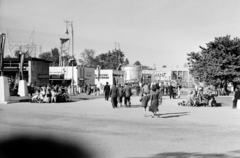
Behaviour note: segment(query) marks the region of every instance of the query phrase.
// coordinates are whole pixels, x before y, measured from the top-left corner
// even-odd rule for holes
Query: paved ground
[[[181,107],[177,106],[177,102],[183,99],[171,100],[164,96],[163,103],[159,108],[161,114],[159,118],[143,117],[142,110],[139,106],[139,97],[132,97],[132,108],[124,108],[112,109],[110,101],[106,102],[103,98],[90,100],[82,100],[77,102],[65,103],[54,103],[50,104],[28,103],[23,102],[5,105],[0,105],[0,139],[9,138],[13,138],[17,135],[32,137],[40,136],[58,139],[66,144],[71,143],[78,147],[88,148],[90,153],[97,158],[162,158],[169,157],[173,158],[178,157],[186,158],[199,157],[209,158],[210,157],[240,157],[240,110],[234,110],[227,106],[217,108],[201,107],[196,108],[192,107]]]

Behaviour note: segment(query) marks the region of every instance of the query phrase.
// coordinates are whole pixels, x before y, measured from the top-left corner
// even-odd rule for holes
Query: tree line
[[[98,55],[97,56],[95,50],[91,49],[85,49],[84,51],[80,53],[80,59],[77,61],[79,62],[81,66],[96,68],[97,68],[98,64],[102,69],[118,69],[120,65],[123,66],[129,65],[130,63],[128,59],[129,58],[125,58],[125,53],[120,50],[115,49],[106,53],[102,53]],[[60,58],[59,59],[60,53],[58,49],[59,48],[54,48],[50,51],[41,53],[38,57],[42,59],[48,60],[53,62],[49,65],[52,66],[60,66],[60,59],[61,59],[63,63],[61,64],[64,66],[78,66],[76,58],[71,56],[68,54],[66,54]],[[144,65],[141,64],[140,61],[136,61],[133,65],[141,66],[143,70],[152,70],[152,68],[148,66]],[[20,50],[16,50],[13,58],[18,58]],[[31,56],[32,55],[27,52],[25,56],[26,58],[31,57]],[[7,56],[8,58],[12,56]]]

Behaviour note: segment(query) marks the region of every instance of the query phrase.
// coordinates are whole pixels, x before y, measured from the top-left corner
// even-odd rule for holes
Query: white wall
[[[67,80],[71,80],[72,78],[72,68],[71,66],[69,67],[49,67],[49,72],[50,76],[52,74],[58,74],[56,75],[64,74],[64,79]],[[94,85],[95,83],[95,69],[93,68],[88,68],[84,67],[84,77],[86,80],[85,79],[85,84],[90,85],[88,84]],[[80,72],[80,68],[77,69],[76,66],[74,67],[73,68],[74,76],[73,74],[74,81],[74,85],[77,85],[79,82]]]
[[[100,84],[105,85],[106,85],[106,81],[107,82],[111,85],[113,84],[113,70],[100,70],[100,80],[98,80],[98,70],[95,70],[95,84],[100,85]]]

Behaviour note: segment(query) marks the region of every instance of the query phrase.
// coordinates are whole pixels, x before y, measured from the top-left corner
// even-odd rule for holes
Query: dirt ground
[[[160,114],[159,118],[144,117],[140,106],[139,97],[132,97],[132,108],[121,107],[113,109],[110,101],[106,101],[102,98],[91,100],[82,100],[77,102],[44,104],[23,102],[10,104],[0,104],[0,153],[1,151],[1,143],[7,140],[19,137],[30,138],[44,138],[56,140],[65,144],[70,144],[79,149],[82,148],[92,156],[98,158],[163,158],[167,157],[172,158],[179,157],[183,158],[202,157],[206,158],[213,157],[240,157],[240,110],[232,109],[228,106],[214,108],[206,107],[182,107],[177,105],[177,102],[184,100],[184,97],[180,99],[169,99],[166,95],[163,99],[163,103],[159,108]],[[14,147],[11,152],[15,151]]]

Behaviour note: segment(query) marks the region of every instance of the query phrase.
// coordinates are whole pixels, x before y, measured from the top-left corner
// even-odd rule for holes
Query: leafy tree
[[[97,63],[96,62],[95,51],[91,49],[85,49],[81,54],[80,52],[80,56],[79,63],[84,66],[92,67],[96,67]]]
[[[126,57],[124,64],[125,65],[129,65],[129,61]]]
[[[188,59],[189,63],[190,71],[193,77],[200,81],[204,81],[205,83],[214,85],[219,86],[219,85],[226,88],[228,84],[228,83],[232,83],[235,87],[237,85],[236,84],[240,82],[240,41],[238,38],[230,39],[230,35],[226,35],[228,36],[215,38],[215,40],[210,42],[206,44],[207,48],[202,47],[200,46],[201,51],[197,52],[192,52],[188,54]]]
[[[12,58],[18,58],[20,53],[20,50],[16,50],[14,54],[14,57]],[[29,53],[29,51],[27,51],[25,55],[25,58],[27,58],[31,57]]]
[[[55,48],[51,50],[52,56],[52,66],[59,66],[59,56],[60,54],[58,48]]]
[[[142,65],[142,70],[154,70],[152,68],[148,66]]]
[[[142,64],[138,61],[137,61],[132,65],[135,65],[140,66]]]
[[[50,52],[44,52],[40,54],[39,53],[39,58],[51,61],[53,62],[49,65],[52,66],[59,66],[59,52],[57,48],[52,49]]]
[[[112,52],[110,51],[107,53],[103,53],[97,56],[96,56],[95,60],[95,64],[98,65],[100,65],[102,69],[112,69],[116,70],[121,63],[123,66],[124,60],[124,56],[125,56],[123,52],[120,50],[113,50]]]
[[[51,61],[53,60],[52,57],[52,56],[51,52],[44,52],[40,54],[39,53],[39,58]]]

